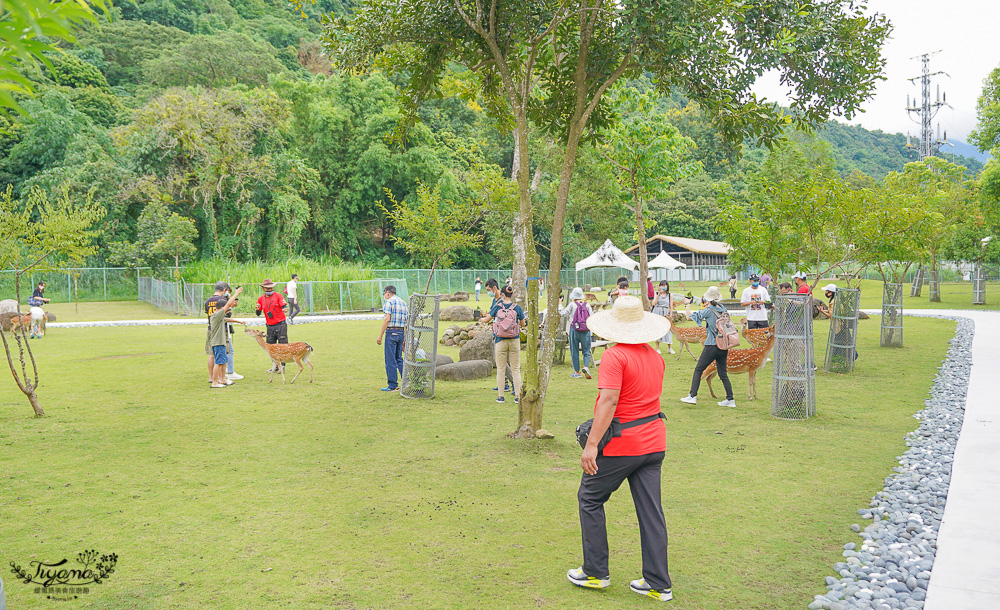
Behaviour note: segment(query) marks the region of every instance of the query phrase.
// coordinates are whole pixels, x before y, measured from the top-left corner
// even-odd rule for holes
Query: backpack
[[[517,312],[513,303],[509,308],[501,303],[493,323],[493,331],[496,337],[507,339],[519,337],[520,333]]]
[[[578,303],[575,310],[571,325],[572,329],[578,332],[588,332],[587,320],[590,315],[589,307],[584,303]]]
[[[740,344],[740,338],[738,330],[733,324],[727,311],[721,313],[716,312],[717,316],[716,329],[716,345],[719,349],[728,350],[737,346]]]

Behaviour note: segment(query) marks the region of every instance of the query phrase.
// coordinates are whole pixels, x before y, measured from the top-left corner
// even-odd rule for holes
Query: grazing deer
[[[585,301],[588,303],[594,303],[594,304],[598,303],[598,299],[597,296],[591,293],[585,293]]]
[[[768,333],[773,334],[774,332],[774,325],[761,329],[749,329],[747,320],[744,317],[742,324],[740,333],[753,347],[760,348],[767,342]]]
[[[670,329],[673,334],[682,345],[677,351],[677,360],[685,348],[693,359],[697,360],[697,356],[694,355],[690,348],[690,344],[698,343],[703,346],[707,338],[707,331],[705,327],[698,326],[696,327],[684,327],[674,326]]]
[[[30,330],[31,324],[32,322],[30,313],[26,313],[21,315],[15,314],[10,318],[10,330],[16,332],[21,327]]]
[[[730,349],[727,358],[727,373],[747,373],[749,381],[748,399],[756,399],[756,372],[762,368],[772,352],[774,345],[775,334],[772,327],[767,329],[758,329],[766,332],[766,340],[762,347],[742,349]],[[718,374],[716,364],[713,360],[702,374],[702,380],[707,380],[712,397],[716,397],[710,381]]]
[[[265,333],[259,330],[247,328],[245,332],[256,340],[269,356],[273,362],[269,383],[273,380],[273,373],[275,368],[280,368],[283,381],[285,383],[283,363],[294,361],[299,366],[299,370],[290,383],[293,383],[304,369],[303,363],[308,364],[310,368],[310,383],[313,383],[313,366],[309,360],[309,356],[313,350],[311,346],[303,342],[283,344],[268,344],[265,340]]]

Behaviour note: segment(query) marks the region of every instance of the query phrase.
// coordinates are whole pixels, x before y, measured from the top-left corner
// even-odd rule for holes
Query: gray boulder
[[[18,302],[14,299],[5,299],[0,301],[0,313],[16,313],[18,310]]]
[[[454,300],[461,301],[468,301],[470,297],[469,292],[459,291],[454,294]]]
[[[47,322],[55,322],[56,320],[56,315],[50,312],[46,312],[46,316]]]
[[[455,305],[446,308],[441,311],[439,317],[440,320],[451,321],[462,321],[469,322],[473,321],[473,313],[471,308],[463,305]]]
[[[471,360],[437,366],[435,370],[435,379],[446,381],[459,381],[479,379],[490,377],[493,373],[493,367],[492,362],[485,360]]]
[[[455,361],[451,357],[441,354],[437,354],[436,359],[436,366],[440,367],[444,365],[453,363]]]
[[[480,332],[477,336],[466,342],[460,349],[460,361],[485,360],[492,362],[494,359],[494,347],[493,336],[491,332]]]

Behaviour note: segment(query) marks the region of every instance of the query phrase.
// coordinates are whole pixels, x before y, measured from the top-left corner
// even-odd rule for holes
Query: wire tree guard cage
[[[441,295],[412,294],[410,298],[408,319],[406,324],[403,355],[404,363],[400,395],[406,398],[432,398],[434,394],[435,375],[437,356],[437,342]]]
[[[853,371],[856,357],[858,314],[860,299],[860,290],[843,288],[838,288],[831,304],[831,318],[824,367],[825,371],[833,373],[849,373]]]
[[[941,302],[940,295],[939,271],[936,265],[930,269],[929,276],[929,302]]]
[[[903,307],[902,303],[903,283],[884,283],[881,322],[880,347],[903,347]]]
[[[973,305],[985,305],[986,280],[984,266],[980,263],[976,263],[973,279]]]
[[[921,296],[921,291],[924,280],[924,266],[918,266],[914,275],[911,286],[910,297],[917,297]]]
[[[773,371],[771,415],[776,418],[790,420],[806,419],[816,415],[813,338],[811,296],[794,294],[774,297],[775,346],[772,355],[774,367]]]

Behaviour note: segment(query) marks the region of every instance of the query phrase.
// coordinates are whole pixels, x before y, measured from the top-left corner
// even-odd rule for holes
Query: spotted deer
[[[285,384],[284,367],[280,364],[294,361],[300,369],[290,383],[293,383],[304,369],[303,363],[308,364],[310,368],[310,383],[313,383],[313,366],[309,360],[309,355],[313,352],[313,348],[306,343],[302,342],[283,344],[267,344],[265,338],[265,333],[259,330],[247,328],[245,332],[257,341],[260,346],[266,351],[273,363],[269,383],[273,380],[274,368],[280,368],[283,382]]]
[[[749,329],[747,320],[744,317],[742,324],[740,333],[752,346],[758,348],[763,346],[767,342],[768,333],[774,334],[774,325],[765,328]]]
[[[703,346],[707,338],[707,331],[705,327],[698,326],[696,327],[686,327],[674,326],[670,329],[673,334],[682,345],[677,351],[676,359],[678,359],[685,348],[694,360],[698,357],[694,355],[690,348],[690,344],[698,343]]]
[[[775,335],[772,327],[765,329],[758,329],[766,332],[766,340],[761,347],[742,349],[730,349],[727,358],[727,373],[747,373],[749,381],[748,399],[756,399],[756,374],[764,365],[773,350]],[[712,361],[702,374],[702,380],[707,380],[711,396],[716,397],[711,382],[718,372],[715,361]]]

